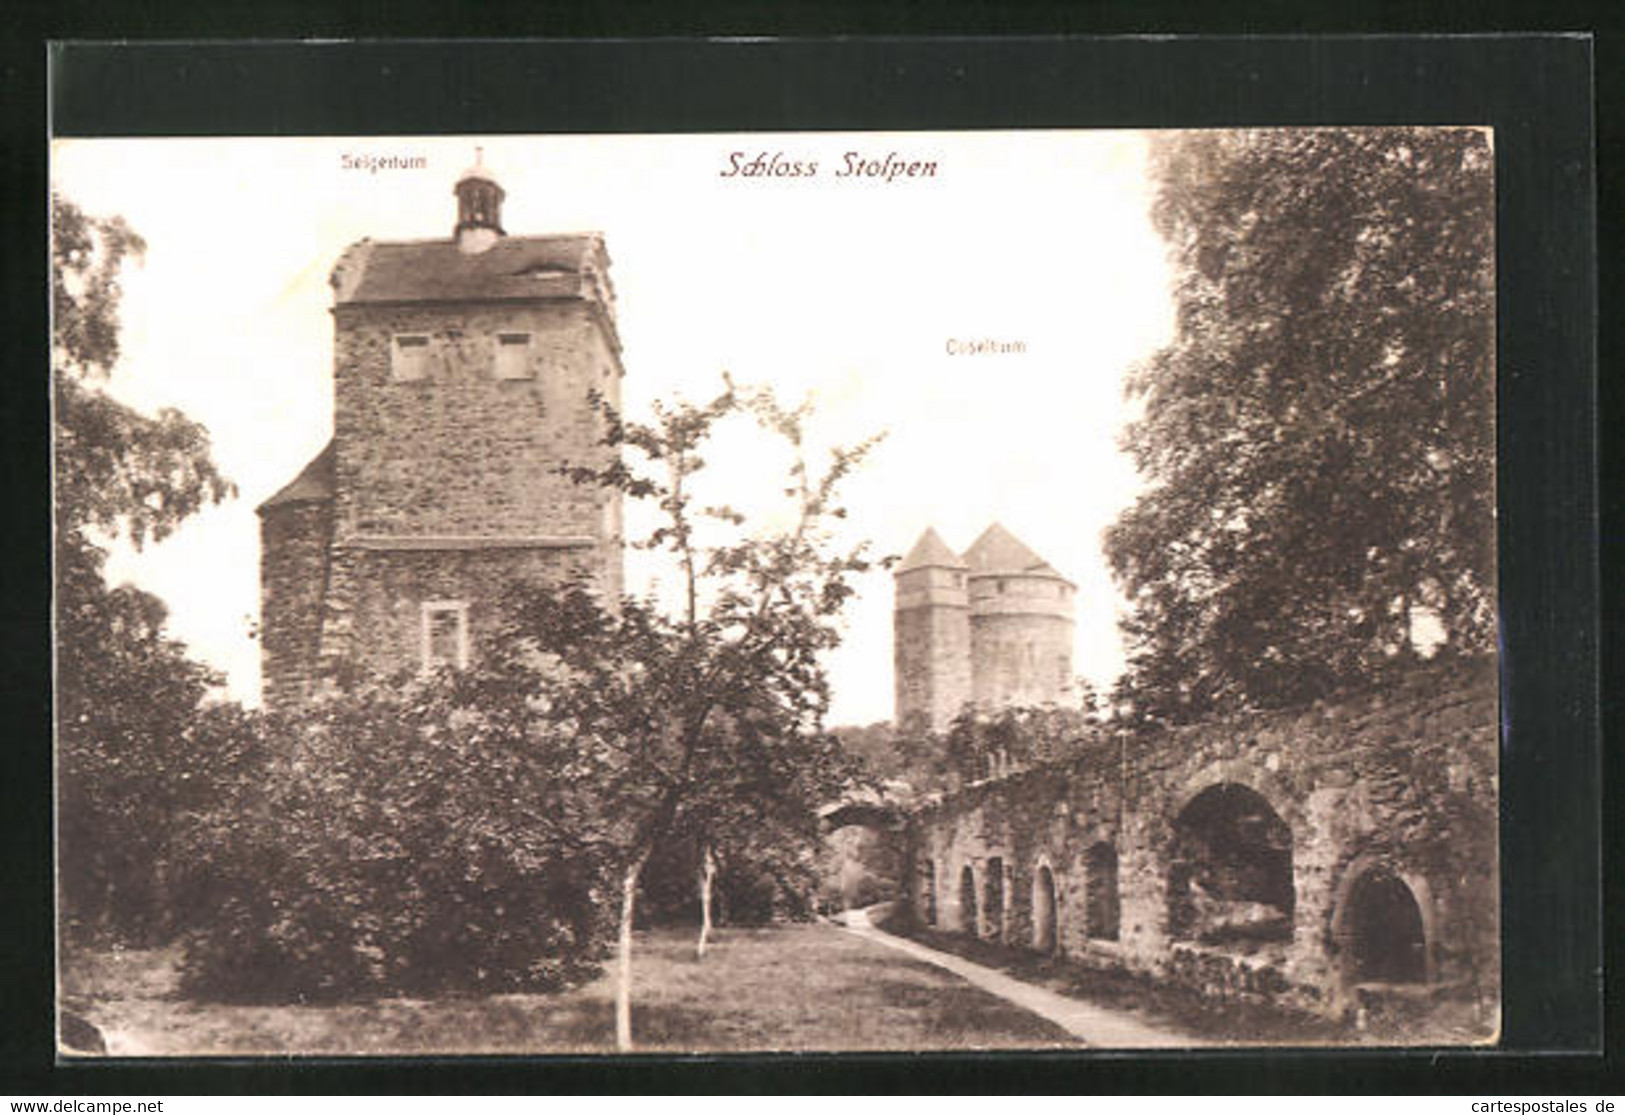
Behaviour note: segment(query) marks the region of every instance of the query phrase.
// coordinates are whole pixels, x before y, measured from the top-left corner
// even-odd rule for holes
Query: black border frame
[[[1365,1090],[1378,1067],[1404,1091],[1477,1091],[1539,1052],[1595,1053],[1601,1038],[1599,647],[1592,44],[1586,37],[1109,38],[1019,38],[450,42],[55,44],[50,111],[56,135],[589,132],[1477,123],[1496,127],[1503,693],[1502,869],[1506,1004],[1502,1048],[1492,1051],[1205,1052],[1158,1057],[959,1056],[411,1061],[72,1065],[48,1071],[38,1087],[86,1092],[304,1091],[756,1088],[826,1090],[1098,1089],[1189,1091],[1203,1073],[1247,1090]],[[48,783],[48,656],[20,630],[40,615],[48,571],[37,552],[6,563],[20,590],[4,648],[13,739],[30,743],[7,822],[14,863],[22,863],[22,945],[0,962],[6,989],[50,1012],[50,911]],[[4,462],[11,497],[44,526],[43,391],[10,409]],[[35,1068],[51,1052],[38,1006],[22,1019],[8,1006],[3,1060]],[[43,167],[5,210],[8,220],[37,221],[44,195]],[[3,342],[15,368],[43,366],[13,329]],[[1563,1056],[1543,1061],[1569,1081],[1604,1068]],[[47,287],[19,282],[11,311]],[[44,245],[40,228],[12,242]]]

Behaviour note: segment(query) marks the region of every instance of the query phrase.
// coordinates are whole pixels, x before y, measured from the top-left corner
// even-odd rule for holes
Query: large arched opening
[[[1335,934],[1343,951],[1345,976],[1350,983],[1422,983],[1429,979],[1426,929],[1422,908],[1410,885],[1390,868],[1376,864],[1360,870],[1347,890],[1336,919]]]
[[[960,874],[958,901],[958,915],[959,929],[972,936],[976,935],[978,927],[975,874],[973,867],[966,863]]]
[[[1215,944],[1246,940],[1284,940],[1292,937],[1295,902],[1291,830],[1263,796],[1238,783],[1223,783],[1208,787],[1189,801],[1174,822],[1168,869],[1168,930],[1173,939]]]
[[[1119,937],[1120,905],[1118,878],[1118,861],[1115,848],[1110,843],[1100,842],[1090,848],[1086,857],[1086,933],[1091,938],[1116,941]]]
[[[1047,953],[1055,951],[1057,944],[1057,896],[1053,873],[1049,865],[1041,862],[1034,873],[1032,888],[1032,908],[1033,946],[1038,952]]]

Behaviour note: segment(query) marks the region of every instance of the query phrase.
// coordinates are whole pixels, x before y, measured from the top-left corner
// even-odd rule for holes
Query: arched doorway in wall
[[[991,857],[985,867],[983,913],[985,921],[985,935],[996,941],[1002,941],[1003,935],[1005,904],[1005,885],[1003,860],[999,857]]]
[[[972,866],[968,864],[961,868],[958,901],[959,928],[964,932],[973,936],[977,935],[978,927],[975,874]]]
[[[1295,905],[1291,830],[1263,796],[1238,783],[1223,783],[1208,787],[1191,799],[1175,819],[1168,864],[1168,931],[1173,939],[1215,944],[1244,940],[1288,940],[1292,937]]]
[[[1117,853],[1113,845],[1106,842],[1098,842],[1089,849],[1086,859],[1086,929],[1088,937],[1106,940],[1117,940],[1119,936],[1120,912]]]
[[[1348,890],[1338,917],[1336,934],[1344,951],[1347,977],[1351,983],[1422,983],[1428,980],[1426,931],[1421,907],[1411,887],[1389,868],[1374,865],[1361,870]]]
[[[1057,897],[1053,872],[1048,864],[1041,862],[1035,870],[1032,887],[1032,906],[1033,946],[1038,952],[1047,953],[1055,951],[1057,944]]]

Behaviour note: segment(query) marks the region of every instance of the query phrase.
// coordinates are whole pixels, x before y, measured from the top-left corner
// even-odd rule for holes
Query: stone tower
[[[970,634],[973,669],[973,697],[978,707],[988,709],[1061,703],[1071,694],[1075,586],[997,522],[989,527],[966,552],[970,605]]]
[[[933,529],[929,528],[895,571],[894,644],[894,675],[896,716],[899,727],[921,718],[932,731],[942,731],[972,696],[970,625],[965,562],[952,552]]]
[[[990,525],[961,559],[929,528],[895,571],[894,658],[897,724],[920,720],[941,732],[968,702],[983,710],[1062,703],[1072,695],[1073,614],[1075,586],[1002,526]]]
[[[500,219],[505,193],[489,169],[479,161],[456,181],[457,217],[449,238],[396,242],[361,241],[345,251],[332,272],[335,412],[333,440],[295,480],[261,505],[262,664],[266,703],[275,708],[297,703],[323,678],[349,665],[379,673],[467,664],[495,623],[498,597],[515,580],[582,579],[613,600],[622,589],[621,502],[617,493],[577,485],[557,472],[560,463],[603,463],[610,451],[599,444],[603,420],[590,401],[595,393],[618,408],[623,371],[605,246],[600,233],[508,237]]]

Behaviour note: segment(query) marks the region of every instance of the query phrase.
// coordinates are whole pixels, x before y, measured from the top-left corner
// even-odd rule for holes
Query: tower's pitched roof
[[[602,239],[596,232],[539,236],[506,236],[478,254],[460,251],[455,239],[390,242],[368,241],[351,248],[334,271],[337,304],[570,297],[580,293],[582,274],[603,250]]]
[[[918,568],[929,567],[965,568],[967,563],[951,550],[933,528],[928,528],[894,571],[898,574]]]
[[[294,480],[260,504],[256,511],[262,513],[273,507],[302,502],[329,502],[334,496],[334,442],[330,440],[326,447],[301,470]]]
[[[992,523],[965,553],[965,562],[973,574],[1004,573],[1037,573],[1059,576],[1058,572],[1043,559],[1000,524]]]

